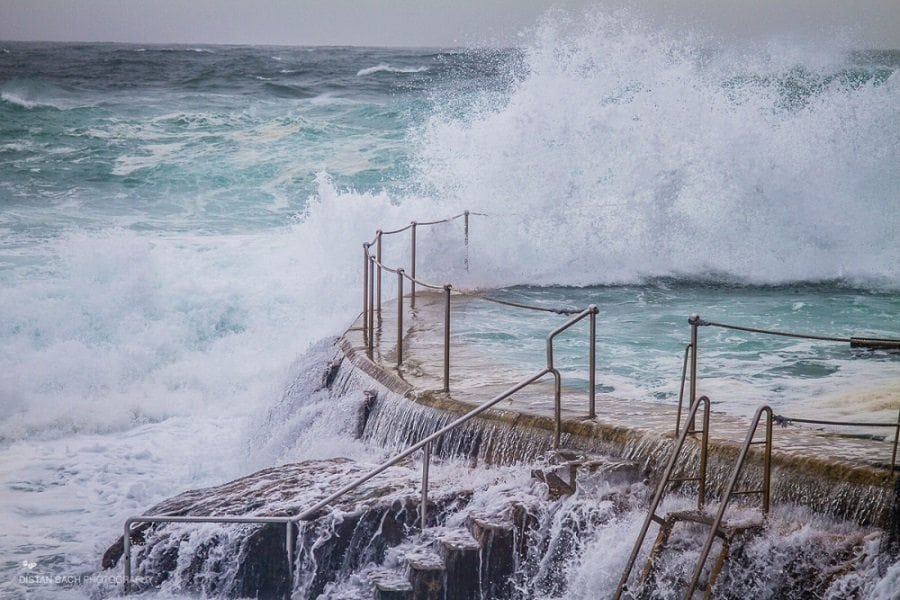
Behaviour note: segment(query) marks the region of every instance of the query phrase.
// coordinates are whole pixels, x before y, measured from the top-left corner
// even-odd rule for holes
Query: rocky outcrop
[[[331,582],[367,564],[382,562],[386,550],[406,539],[411,531],[419,529],[418,470],[399,465],[374,478],[307,521],[296,523],[294,565],[287,565],[284,524],[249,525],[185,524],[141,525],[132,531],[134,591],[161,588],[224,596],[274,598],[294,592],[303,597],[318,597]],[[149,509],[147,515],[191,516],[294,516],[335,490],[362,475],[368,468],[344,459],[298,463],[267,469],[220,486],[186,492]],[[432,482],[429,498],[429,513],[436,522],[443,512],[463,506],[472,492],[458,489],[442,489],[439,482]],[[103,568],[112,570],[120,564],[124,545],[120,538],[103,554]]]

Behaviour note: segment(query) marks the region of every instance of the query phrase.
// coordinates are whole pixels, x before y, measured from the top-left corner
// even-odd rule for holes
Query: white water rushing
[[[584,24],[580,34],[552,21],[538,30],[538,42],[526,51],[527,74],[508,98],[492,99],[461,117],[452,113],[433,117],[423,133],[422,176],[441,199],[494,215],[490,240],[475,240],[489,281],[566,284],[631,283],[648,276],[724,277],[754,283],[841,279],[896,287],[900,276],[900,213],[897,209],[897,191],[900,187],[900,77],[895,71],[886,81],[855,84],[835,74],[847,68],[845,52],[838,48],[806,47],[783,42],[729,48],[709,41],[690,42],[599,14]]]
[[[896,195],[900,185],[900,81],[897,74],[855,82],[834,74],[852,71],[843,50],[775,42],[739,48],[677,37],[610,16],[594,15],[575,29],[550,18],[537,29],[509,93],[488,92],[473,98],[434,98],[434,112],[407,134],[415,169],[411,181],[388,192],[349,190],[321,172],[303,213],[277,227],[243,233],[218,233],[173,222],[162,231],[130,227],[127,215],[111,214],[104,227],[82,221],[78,201],[13,214],[6,223],[0,269],[0,595],[15,597],[82,596],[80,588],[30,586],[17,580],[24,572],[71,576],[95,572],[100,555],[126,517],[184,489],[219,483],[271,462],[303,458],[303,439],[283,452],[261,442],[251,429],[281,396],[296,359],[315,340],[340,333],[359,310],[361,245],[375,230],[450,215],[464,208],[489,214],[491,234],[471,237],[472,273],[465,273],[457,233],[437,230],[423,235],[420,260],[423,277],[472,285],[636,283],[651,277],[717,278],[755,284],[836,279],[879,289],[900,288],[900,217]],[[61,235],[26,234],[14,226],[35,216],[68,223]],[[358,66],[359,79],[426,72],[369,63]],[[2,100],[24,110],[40,109],[47,102],[5,92]],[[336,437],[328,451],[365,457],[356,444]],[[326,147],[341,164],[364,170],[353,153]],[[579,573],[574,589],[589,589],[590,575]],[[125,163],[121,177],[145,167]]]

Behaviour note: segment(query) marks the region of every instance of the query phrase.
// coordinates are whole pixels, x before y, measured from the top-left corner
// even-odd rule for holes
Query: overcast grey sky
[[[105,41],[144,43],[230,43],[239,44],[435,46],[511,44],[548,9],[557,5],[576,12],[591,4],[614,7],[630,4],[624,0],[177,0],[0,0],[0,40]],[[655,21],[729,37],[750,38],[787,33],[808,37],[842,38],[860,47],[900,48],[900,0],[639,0],[633,3]]]

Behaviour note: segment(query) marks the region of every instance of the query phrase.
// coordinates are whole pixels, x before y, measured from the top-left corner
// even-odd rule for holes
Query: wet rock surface
[[[303,597],[317,597],[339,575],[349,573],[365,564],[381,562],[386,549],[398,544],[419,527],[418,470],[400,464],[364,484],[307,521],[294,523],[294,564],[288,567],[285,524],[142,524],[132,531],[133,591],[160,587],[228,597],[280,598],[292,592]],[[344,459],[291,464],[264,470],[217,487],[186,492],[150,508],[145,515],[189,516],[296,516],[330,493],[364,474],[370,467]],[[429,511],[435,515],[465,504],[472,491],[461,489],[442,489],[440,482],[432,482],[429,498]],[[105,551],[102,562],[104,570],[119,567],[123,553],[123,542],[120,538]]]

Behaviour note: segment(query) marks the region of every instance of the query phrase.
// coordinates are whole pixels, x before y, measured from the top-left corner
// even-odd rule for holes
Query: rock
[[[401,542],[417,528],[420,470],[411,466],[397,465],[370,480],[306,521],[295,524],[295,565],[287,565],[285,525],[209,524],[136,524],[131,536],[133,573],[138,583],[132,585],[138,591],[165,586],[202,595],[274,598],[293,592],[300,597],[318,597],[329,583],[363,565],[383,561],[385,549]],[[186,492],[163,502],[147,511],[147,515],[196,516],[296,516],[329,494],[366,473],[371,468],[342,459],[291,464],[264,470],[217,487]],[[451,505],[464,505],[470,493],[444,489],[432,480],[429,498],[430,512],[436,515]],[[110,570],[119,564],[124,548],[120,537],[103,554],[103,567]]]

